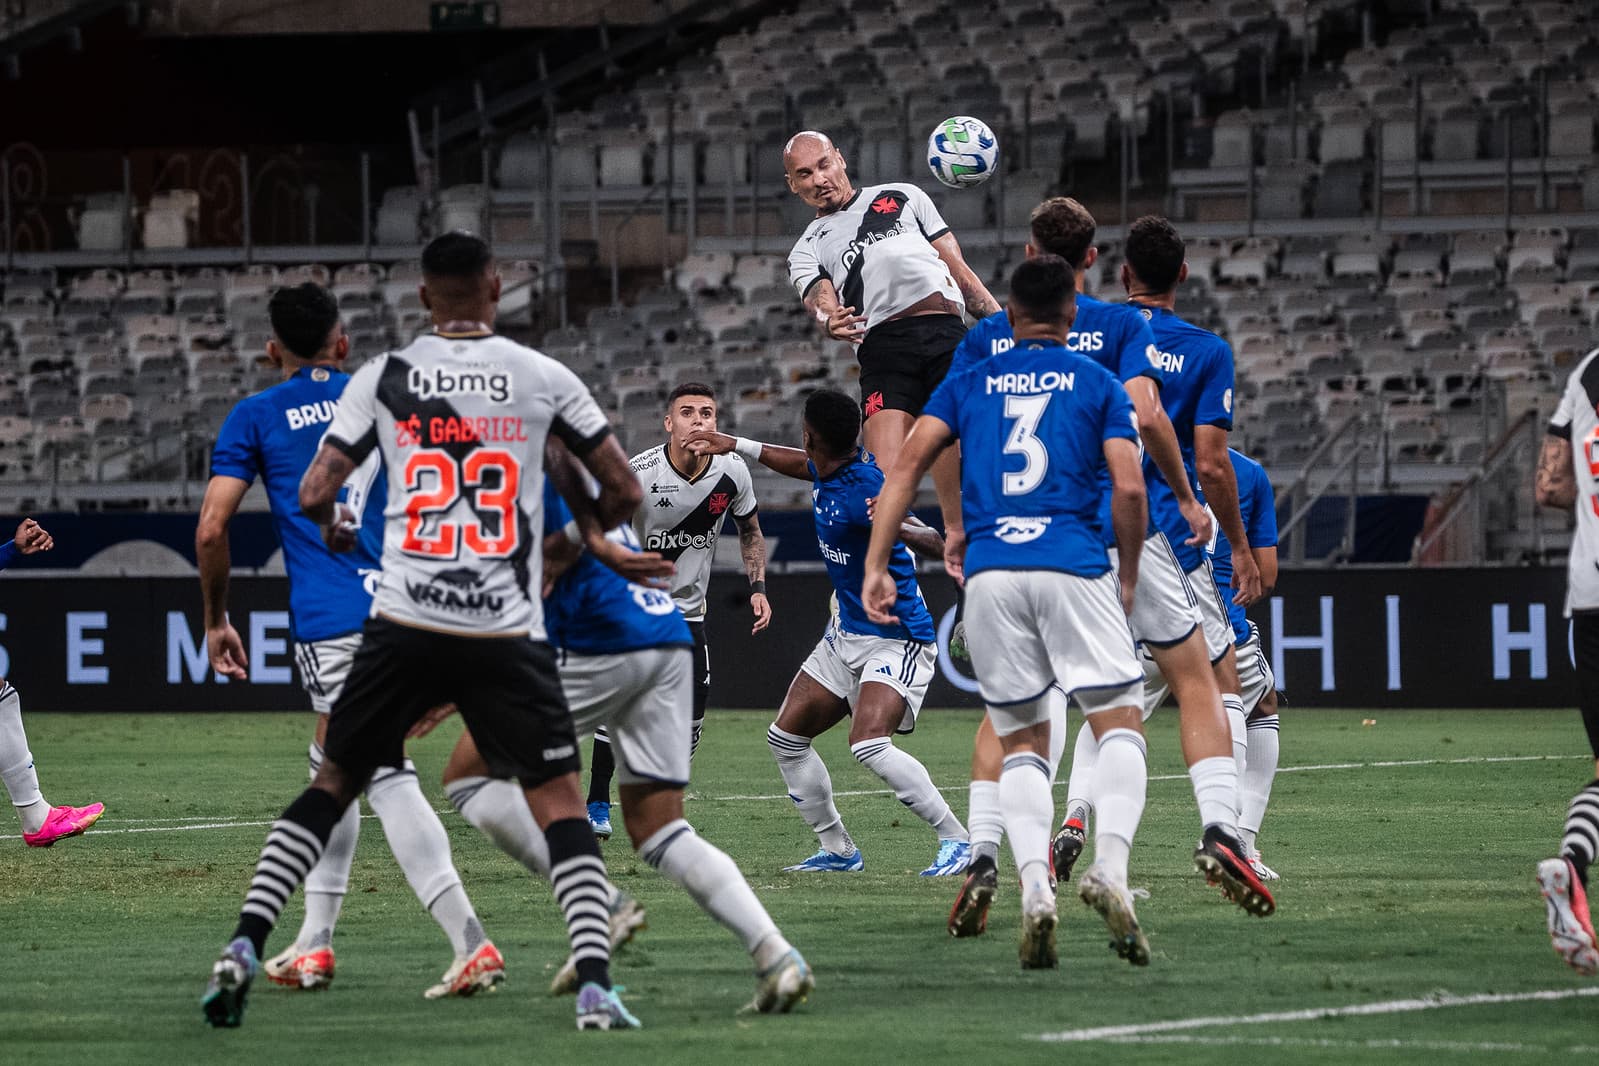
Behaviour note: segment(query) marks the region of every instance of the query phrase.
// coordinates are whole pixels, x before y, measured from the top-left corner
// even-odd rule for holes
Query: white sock
[[[1189,767],[1189,773],[1202,824],[1206,828],[1217,825],[1232,835],[1236,833],[1237,823],[1238,774],[1236,761],[1231,756],[1214,756],[1199,760]]]
[[[1256,840],[1269,800],[1280,754],[1279,738],[1280,720],[1277,714],[1256,718],[1248,724],[1249,742],[1246,764],[1240,781],[1240,812],[1239,821],[1240,837],[1252,855],[1256,850]]]
[[[347,889],[359,834],[360,820],[360,803],[351,803],[334,827],[321,856],[306,878],[304,885],[304,918],[293,943],[303,952],[329,947]],[[309,775],[313,780],[321,766],[323,751],[314,741],[309,748]]]
[[[755,959],[758,969],[765,969],[788,951],[790,947],[732,859],[698,835],[686,820],[678,819],[659,829],[639,846],[639,855],[669,880],[685,890],[706,913],[733,932]]]
[[[999,782],[975,779],[969,785],[969,798],[968,823],[973,859],[986,855],[991,859],[997,860],[997,850],[1004,833],[1004,821],[999,799]]]
[[[794,801],[802,816],[816,834],[822,848],[831,854],[851,855],[856,849],[834,804],[832,784],[825,764],[813,749],[810,739],[788,733],[773,725],[768,728],[767,739],[784,780],[789,797]]]
[[[1235,694],[1223,693],[1222,698],[1223,708],[1229,723],[1234,757],[1240,776],[1244,772],[1249,741],[1246,712],[1241,697]]]
[[[461,880],[454,867],[447,833],[421,791],[413,763],[407,758],[403,769],[381,768],[374,776],[366,791],[369,806],[379,818],[391,850],[416,895],[443,928],[458,958],[471,954],[486,938],[461,885]]]
[[[999,785],[999,794],[1005,825],[1022,883],[1024,899],[1048,892],[1049,844],[1053,820],[1053,806],[1047,760],[1033,752],[1020,752],[1005,757]]]
[[[875,773],[893,789],[898,799],[914,813],[932,826],[940,839],[968,840],[967,832],[943,796],[934,785],[924,765],[913,756],[895,747],[890,736],[859,741],[851,746],[851,752],[860,763]]]
[[[0,690],[0,777],[20,818],[24,833],[35,833],[43,826],[51,808],[42,794],[21,717],[20,697],[14,687],[6,683]]]
[[[1093,779],[1099,751],[1099,742],[1095,737],[1090,726],[1085,722],[1077,734],[1069,776],[1066,806],[1067,820],[1076,819],[1086,827],[1093,813]]]
[[[1095,842],[1095,862],[1120,883],[1125,884],[1131,845],[1145,808],[1147,787],[1147,742],[1141,734],[1131,729],[1117,728],[1100,737],[1096,781],[1100,784],[1095,799],[1098,813]]]
[[[515,782],[474,776],[457,779],[446,785],[446,796],[463,818],[490,839],[500,850],[514,859],[535,875],[549,881],[551,874],[551,861],[547,843],[533,818],[522,789]]]
[[[1052,685],[1042,698],[1046,706],[1049,716],[1050,737],[1048,759],[1052,785],[1058,778],[1058,772],[1064,753],[1069,730],[1068,714],[1069,701],[1064,692]]]

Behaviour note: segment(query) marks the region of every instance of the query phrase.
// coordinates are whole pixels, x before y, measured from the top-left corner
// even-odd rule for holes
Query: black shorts
[[[1594,758],[1599,761],[1599,611],[1574,611],[1572,619],[1572,640],[1579,695],[1579,706]]]
[[[705,717],[710,687],[710,662],[708,645],[705,635],[705,622],[701,620],[687,622],[693,638],[694,685],[693,700],[693,721],[700,721]]]
[[[377,618],[366,623],[343,690],[330,711],[324,748],[327,756],[344,769],[363,775],[381,766],[402,766],[405,733],[429,708],[448,702],[455,702],[494,778],[517,778],[528,788],[581,769],[573,724],[550,645],[524,637],[464,637],[423,630]]]
[[[957,315],[935,314],[892,320],[873,327],[863,340],[856,354],[860,367],[859,383],[864,417],[869,418],[881,410],[899,410],[917,416],[950,367],[954,351],[966,333],[964,321]]]

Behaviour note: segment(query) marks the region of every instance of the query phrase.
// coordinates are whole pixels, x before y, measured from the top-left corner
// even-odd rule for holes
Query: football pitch
[[[56,803],[104,800],[109,810],[94,831],[45,851],[24,848],[14,818],[0,823],[0,1050],[13,1063],[564,1062],[621,1054],[641,1062],[1239,1062],[1527,1061],[1599,1051],[1599,983],[1569,972],[1550,949],[1532,867],[1555,850],[1567,802],[1592,771],[1575,712],[1295,711],[1283,713],[1283,761],[1261,841],[1265,861],[1279,871],[1277,916],[1259,921],[1224,903],[1190,869],[1198,822],[1177,749],[1174,711],[1152,721],[1149,801],[1131,867],[1154,960],[1137,970],[1109,952],[1099,919],[1062,886],[1059,971],[1022,972],[1017,965],[1018,895],[1008,855],[986,935],[952,941],[943,925],[959,881],[916,877],[935,852],[934,835],[850,757],[843,732],[820,739],[847,825],[867,859],[864,874],[802,875],[778,872],[814,851],[814,839],[788,801],[763,736],[770,714],[714,713],[698,756],[688,818],[733,857],[816,974],[816,993],[790,1017],[738,1016],[754,987],[744,950],[615,838],[605,848],[613,880],[647,906],[651,927],[614,959],[613,973],[645,1029],[628,1034],[576,1033],[570,999],[547,998],[546,984],[567,950],[551,894],[450,811],[443,816],[468,893],[507,961],[508,980],[495,995],[428,1003],[420,994],[450,963],[448,945],[389,857],[377,821],[366,818],[336,943],[338,978],[328,992],[295,994],[258,979],[241,1030],[213,1032],[202,1024],[197,997],[233,923],[268,823],[304,784],[311,715],[31,715],[25,718],[47,795]],[[975,713],[929,711],[904,747],[922,759],[962,814]],[[445,810],[437,779],[459,724],[412,745],[427,793]],[[300,920],[298,895],[268,949],[282,948]]]

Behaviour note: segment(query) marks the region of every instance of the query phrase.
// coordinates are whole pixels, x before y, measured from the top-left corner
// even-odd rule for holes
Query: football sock
[[[359,834],[360,820],[359,803],[352,803],[335,824],[320,858],[304,880],[304,918],[294,941],[302,952],[329,947],[347,889]],[[322,762],[322,748],[313,741],[309,749],[310,774],[313,780]]]
[[[473,952],[483,939],[482,929],[461,886],[461,879],[454,867],[447,833],[421,790],[413,763],[407,758],[402,768],[382,767],[374,775],[366,791],[368,803],[381,822],[391,850],[416,895],[444,930],[458,958]]]
[[[686,891],[705,912],[733,932],[752,955],[771,938],[782,939],[776,926],[731,858],[699,836],[686,820],[677,819],[652,834],[638,849],[640,856],[669,880]],[[785,941],[777,956],[790,948]]]
[[[289,806],[271,826],[257,864],[234,934],[251,940],[258,958],[263,955],[265,942],[293,891],[305,878],[319,858],[336,822],[344,814],[336,798],[322,789],[308,788]]]
[[[811,740],[782,730],[774,724],[768,728],[767,739],[784,780],[789,797],[794,801],[802,816],[816,834],[823,849],[834,854],[847,855],[855,852],[855,847],[846,830],[834,803],[831,779],[824,762],[813,750]]]
[[[569,818],[549,823],[544,833],[552,861],[551,882],[554,894],[564,914],[579,984],[595,983],[606,989],[611,987],[609,972],[609,933],[608,902],[611,892],[598,845],[586,818]]]
[[[1147,743],[1142,735],[1132,729],[1112,729],[1100,738],[1096,779],[1099,783],[1096,805],[1098,816],[1095,839],[1095,863],[1103,868],[1120,883],[1125,884],[1131,845],[1145,808],[1147,787]]]
[[[1048,759],[1052,786],[1058,778],[1058,772],[1062,760],[1069,731],[1068,717],[1069,701],[1064,692],[1052,686],[1043,697],[1049,716],[1050,737]]]
[[[851,745],[851,752],[861,764],[871,770],[893,789],[898,799],[914,813],[934,827],[940,839],[968,840],[967,832],[943,796],[934,785],[925,767],[913,756],[895,747],[891,737],[869,738]]]
[[[1047,761],[1040,755],[1030,752],[1019,752],[1006,756],[999,784],[999,794],[1005,825],[1026,898],[1048,891],[1049,843],[1053,817],[1053,807]]]
[[[1595,779],[1574,797],[1569,809],[1561,846],[1561,855],[1571,861],[1585,888],[1588,883],[1588,871],[1599,852],[1599,779]]]
[[[16,689],[7,683],[0,690],[0,777],[20,818],[24,832],[33,833],[42,828],[51,808],[42,795],[21,717],[20,697]]]
[[[973,860],[985,856],[992,861],[997,861],[998,848],[1004,832],[1003,812],[1000,805],[998,782],[975,779],[969,785],[969,799],[968,822]]]
[[[501,850],[537,876],[549,880],[551,876],[551,862],[548,846],[542,833],[538,830],[521,788],[513,782],[473,776],[458,779],[446,785],[446,796],[465,820],[481,832]]]
[[[1230,835],[1236,835],[1237,823],[1238,782],[1237,762],[1230,756],[1212,756],[1197,761],[1189,767],[1189,774],[1203,827],[1217,826]]]
[[[1249,738],[1248,734],[1247,717],[1241,697],[1235,694],[1226,693],[1221,696],[1224,711],[1228,721],[1234,757],[1239,775],[1243,773],[1246,763],[1246,755]]]
[[[1069,776],[1066,803],[1066,820],[1076,820],[1086,827],[1093,812],[1092,794],[1094,774],[1099,752],[1099,742],[1095,737],[1090,726],[1085,722],[1077,734]]]
[[[1240,784],[1239,837],[1253,855],[1257,849],[1256,840],[1268,804],[1279,759],[1280,720],[1278,715],[1272,714],[1251,719],[1248,724],[1248,749]]]
[[[704,721],[703,711],[693,719],[691,727],[691,743],[690,756],[691,762],[696,754],[702,738],[704,729]]]
[[[605,730],[601,727],[595,734],[592,746],[589,787],[587,799],[588,803],[609,802],[611,786],[615,768],[614,754]]]

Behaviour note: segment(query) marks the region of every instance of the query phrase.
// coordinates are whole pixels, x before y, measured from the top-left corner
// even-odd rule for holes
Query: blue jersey
[[[1163,379],[1156,359],[1158,350],[1148,323],[1136,309],[1123,304],[1106,303],[1086,294],[1078,294],[1076,319],[1066,341],[1068,349],[1101,365],[1124,383],[1138,376],[1149,376],[1159,387]],[[1015,342],[1007,314],[1001,310],[976,323],[967,333],[955,350],[948,375],[960,373],[982,360],[1010,349]]]
[[[544,602],[545,626],[551,646],[583,655],[617,654],[651,648],[677,646],[692,647],[693,641],[688,625],[668,590],[631,583],[587,552],[557,581]],[[564,529],[573,518],[566,503],[546,479],[544,494],[545,535]],[[633,551],[639,550],[637,540],[629,526],[621,526],[609,536]]]
[[[961,441],[963,511],[968,542],[964,568],[969,576],[986,569],[1056,570],[1087,577],[1099,576],[1110,569],[1098,518],[1108,473],[1103,450],[1106,439],[1137,441],[1136,420],[1125,387],[1105,368],[1052,342],[1030,339],[943,381],[922,412],[943,421]]]
[[[837,595],[840,628],[849,633],[930,642],[937,638],[934,623],[917,584],[913,559],[904,544],[896,542],[891,552],[888,571],[896,582],[897,594],[893,612],[900,620],[897,624],[879,625],[868,618],[861,599],[865,560],[872,529],[866,501],[880,495],[885,478],[869,454],[858,448],[853,459],[824,479],[817,476],[815,465],[807,464],[813,480],[813,510],[818,543]]]
[[[1234,449],[1228,449],[1236,477],[1242,523],[1252,548],[1276,547],[1278,540],[1274,495],[1268,476],[1260,464]],[[1227,606],[1237,643],[1248,639],[1248,621],[1244,608],[1233,603],[1231,546],[1217,525],[1212,548],[1212,562],[1215,582]]]
[[[1229,345],[1216,334],[1191,324],[1167,309],[1133,305],[1151,324],[1163,377],[1161,401],[1175,432],[1191,488],[1198,494],[1195,472],[1195,429],[1202,424],[1231,430],[1235,362]],[[1151,522],[1165,533],[1184,571],[1193,571],[1202,561],[1202,548],[1185,544],[1191,532],[1178,507],[1176,497],[1153,461],[1145,458]]]
[[[326,548],[318,526],[303,515],[299,505],[299,489],[350,376],[325,366],[307,366],[283,382],[239,402],[229,414],[218,434],[211,462],[211,475],[263,481],[290,584],[291,633],[296,641],[314,642],[358,631],[369,614],[374,582],[380,570],[386,491],[382,480],[372,477],[378,463],[361,469],[359,499],[348,495],[349,485],[339,495],[356,510],[362,523],[354,550],[336,555]]]

